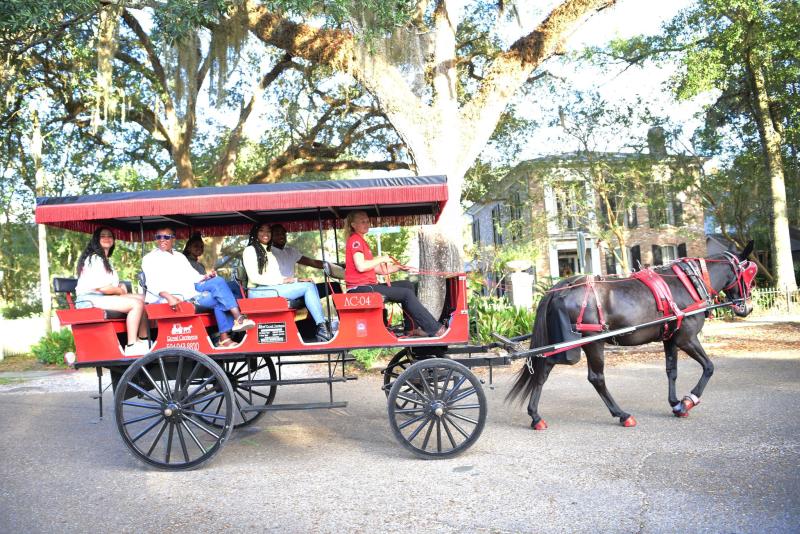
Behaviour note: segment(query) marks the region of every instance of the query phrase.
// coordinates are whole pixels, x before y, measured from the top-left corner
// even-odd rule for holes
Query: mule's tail
[[[548,309],[551,301],[555,293],[551,291],[545,294],[537,306],[535,321],[534,321],[530,348],[546,346],[549,342],[548,335]],[[518,373],[515,381],[505,399],[506,402],[511,402],[518,401],[521,403],[530,395],[534,387],[534,379],[528,365],[523,365]],[[562,284],[557,284],[557,287]]]

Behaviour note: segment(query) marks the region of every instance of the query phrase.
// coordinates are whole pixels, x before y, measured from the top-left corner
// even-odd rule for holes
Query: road
[[[346,410],[268,414],[253,428],[234,432],[231,440],[213,461],[192,472],[163,472],[145,467],[128,453],[116,432],[113,415],[95,425],[96,405],[85,392],[48,391],[22,385],[0,394],[0,529],[4,532],[147,532],[159,530],[202,532],[235,531],[336,532],[799,532],[800,524],[800,351],[776,358],[755,353],[745,358],[716,358],[716,371],[700,404],[687,419],[672,418],[666,402],[666,379],[662,363],[631,363],[607,369],[607,382],[618,403],[638,419],[637,428],[624,429],[610,416],[585,377],[585,366],[556,367],[544,391],[540,411],[551,427],[543,432],[532,431],[524,408],[502,403],[512,378],[511,369],[496,373],[494,388],[486,387],[490,409],[487,427],[475,446],[455,459],[436,461],[417,460],[395,442],[387,422],[384,396],[374,375],[338,387],[337,399],[351,402]],[[280,389],[276,402],[324,400],[324,390],[309,386]],[[679,392],[687,392],[699,374],[699,366],[681,357]]]

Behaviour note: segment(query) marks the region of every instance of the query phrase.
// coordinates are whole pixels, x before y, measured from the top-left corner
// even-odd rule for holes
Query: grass
[[[53,365],[45,365],[38,361],[33,354],[18,354],[16,355],[7,355],[4,360],[0,361],[0,372],[13,372],[36,371],[57,369],[60,367]]]

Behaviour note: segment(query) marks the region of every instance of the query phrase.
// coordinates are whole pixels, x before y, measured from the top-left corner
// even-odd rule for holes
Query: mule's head
[[[725,294],[728,300],[732,302],[732,308],[735,315],[742,317],[749,315],[752,311],[751,292],[754,280],[757,273],[757,265],[753,262],[746,259],[753,250],[753,243],[751,240],[743,251],[738,254],[726,253],[724,256],[728,263],[729,273],[726,277],[726,281],[722,290]]]

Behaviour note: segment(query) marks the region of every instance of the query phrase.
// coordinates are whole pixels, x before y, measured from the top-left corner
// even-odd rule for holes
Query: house
[[[581,272],[589,274],[625,274],[619,236],[623,239],[625,257],[630,270],[662,264],[681,256],[706,256],[703,208],[689,187],[676,191],[673,170],[680,164],[684,176],[692,170],[691,162],[678,161],[678,157],[620,153],[568,153],[525,161],[513,168],[493,191],[466,210],[472,219],[472,239],[477,249],[496,253],[521,242],[534,243],[538,252],[533,259],[535,279],[562,277]],[[590,171],[599,167],[617,175],[618,187],[610,193],[609,180],[591,178]],[[624,177],[638,168],[638,179],[629,181]],[[607,189],[603,195],[593,188],[599,183]]]

